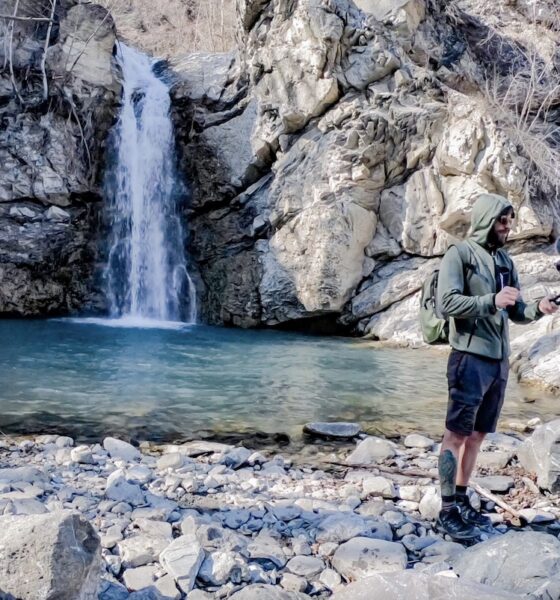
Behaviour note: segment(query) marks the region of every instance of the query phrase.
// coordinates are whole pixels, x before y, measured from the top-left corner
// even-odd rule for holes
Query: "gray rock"
[[[475,477],[474,476],[473,481],[483,487],[489,490],[489,491],[505,493],[515,485],[513,478],[509,476],[505,476],[495,475],[497,476]]]
[[[139,450],[127,442],[111,437],[106,437],[103,442],[103,446],[104,448],[112,458],[119,458],[128,461],[133,461],[140,458],[141,454]]]
[[[139,567],[155,561],[156,562],[161,552],[168,547],[170,543],[169,539],[165,538],[156,538],[146,535],[135,535],[118,543],[119,553],[122,558],[124,567]]]
[[[370,496],[379,496],[390,499],[395,498],[397,494],[395,487],[392,481],[382,476],[372,476],[364,478],[362,486],[364,499]]]
[[[316,422],[306,424],[303,429],[305,433],[322,438],[349,439],[357,436],[361,431],[361,426],[357,423],[333,422],[331,423]]]
[[[520,516],[526,521],[531,524],[546,523],[550,523],[556,521],[556,516],[553,514],[547,512],[529,508],[527,509],[521,509],[519,512]]]
[[[160,556],[160,562],[165,569],[174,579],[178,586],[183,592],[188,594],[194,586],[195,580],[201,566],[204,560],[205,554],[198,541],[195,535],[182,535],[176,539],[164,549]]]
[[[462,579],[479,582],[483,582],[501,589],[543,600],[558,596],[560,578],[560,541],[552,535],[534,532],[509,532],[505,535],[496,537],[467,549],[452,562],[454,570]],[[547,590],[554,591],[554,595],[550,595]]]
[[[107,479],[105,494],[108,499],[128,503],[134,506],[138,506],[144,504],[146,500],[145,496],[141,489],[138,485],[127,482],[122,470],[118,469],[112,473]]]
[[[45,217],[47,220],[59,222],[67,222],[71,220],[71,215],[66,211],[56,206],[52,206],[47,210],[45,212]]]
[[[131,591],[137,591],[149,587],[154,583],[157,570],[156,566],[141,566],[139,567],[126,569],[123,574],[123,580],[127,588]]]
[[[351,465],[367,465],[374,464],[387,458],[391,458],[395,455],[394,444],[384,439],[375,437],[368,437],[359,443],[357,447],[347,458],[346,462]]]
[[[341,543],[357,536],[361,536],[388,540],[392,540],[392,531],[388,523],[372,519],[364,518],[354,514],[346,514],[332,514],[322,521],[317,528],[316,541],[321,544],[327,542]]]
[[[15,482],[26,482],[30,483],[41,482],[45,482],[47,478],[45,474],[37,468],[31,467],[13,467],[11,468],[0,468],[0,482],[14,483]]]
[[[181,453],[177,452],[170,453],[164,454],[157,460],[157,468],[161,470],[167,469],[169,468],[174,469],[178,469],[183,465],[184,461],[184,457]]]
[[[15,516],[0,517],[0,589],[6,596],[20,598],[24,600],[45,600],[55,598],[59,600],[94,600],[97,596],[97,589],[100,581],[101,551],[99,539],[91,524],[77,514],[66,511],[60,511],[47,514],[21,517]],[[31,576],[23,577],[24,572]]]
[[[219,550],[208,555],[202,564],[198,574],[198,578],[205,583],[216,586],[223,585],[231,579],[237,582],[241,581],[242,568],[246,562],[237,554],[228,550]]]
[[[521,600],[522,596],[504,591],[497,588],[439,575],[434,576],[410,570],[397,573],[383,573],[375,574],[350,585],[343,590],[333,595],[331,600],[369,600],[376,598],[387,600],[474,600]]]
[[[427,546],[420,552],[424,563],[433,563],[445,561],[449,562],[461,556],[464,552],[464,547],[458,543],[440,540]]]
[[[329,590],[334,590],[340,585],[342,581],[341,577],[339,573],[333,569],[324,569],[319,578],[319,581]]]
[[[513,456],[512,452],[499,451],[485,452],[480,452],[477,458],[477,466],[479,467],[497,470],[505,468]]]
[[[360,537],[357,537],[339,546],[332,559],[332,565],[346,580],[351,581],[364,578],[377,572],[397,571],[405,569],[407,564],[407,555],[403,546],[399,543]]]
[[[555,492],[560,490],[560,418],[536,428],[532,435],[524,442],[517,452],[518,458],[523,467],[537,476],[537,483],[540,488]]]
[[[231,600],[308,600],[310,596],[297,592],[285,591],[277,586],[269,585],[255,584],[248,586],[231,596]]]
[[[280,583],[281,587],[287,591],[298,592],[303,592],[307,589],[308,584],[305,578],[295,575],[291,573],[284,573],[281,578]]]
[[[295,556],[287,562],[286,569],[290,572],[303,578],[310,579],[325,569],[325,565],[323,561],[318,558],[311,556]]]
[[[431,438],[417,434],[411,434],[405,437],[404,446],[410,448],[414,448],[429,449],[433,447],[435,443]]]
[[[248,545],[247,550],[251,559],[256,560],[264,560],[272,562],[277,568],[282,568],[286,565],[287,559],[285,554],[281,546],[277,540],[271,536],[269,532],[263,529],[258,535],[253,542]]]
[[[169,575],[165,575],[156,581],[155,586],[158,591],[161,595],[163,600],[178,600],[181,598],[181,594],[177,588],[174,581],[173,577]],[[190,595],[189,595],[189,599],[195,597]]]
[[[220,463],[225,465],[233,469],[237,469],[245,465],[248,461],[253,452],[243,447],[238,447],[229,452],[221,459]]]

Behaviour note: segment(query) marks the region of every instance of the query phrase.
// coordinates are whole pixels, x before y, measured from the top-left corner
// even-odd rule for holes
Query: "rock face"
[[[74,312],[85,308],[94,309],[102,303],[95,277],[94,264],[98,260],[96,232],[100,207],[100,188],[106,135],[113,120],[120,90],[112,64],[112,52],[116,37],[113,22],[106,10],[99,6],[68,1],[56,4],[53,26],[22,20],[12,22],[0,31],[0,61],[7,66],[0,74],[0,165],[0,254],[0,313],[16,315],[37,315]],[[38,17],[36,3],[25,0],[17,4],[17,17]]]
[[[453,21],[441,2],[407,1],[302,1],[293,6],[279,0],[239,1],[240,43],[238,55],[200,55],[177,62],[180,80],[173,90],[175,116],[184,169],[192,179],[190,252],[200,268],[200,292],[204,318],[210,322],[247,326],[299,324],[302,319],[318,319],[362,335],[409,344],[421,343],[417,319],[418,290],[450,242],[462,238],[467,231],[472,203],[482,191],[498,192],[511,199],[519,217],[511,238],[531,250],[526,259],[553,262],[534,245],[557,229],[558,200],[545,201],[528,191],[532,184],[530,163],[481,97],[488,60],[474,34],[492,31],[474,14],[459,13]],[[494,49],[493,62],[508,62],[501,48]],[[546,270],[535,278],[542,284],[549,277]],[[196,63],[204,66],[209,76],[202,78]],[[464,7],[476,10],[476,3],[463,3]]]
[[[552,535],[534,532],[511,532],[475,546],[459,556],[453,565],[455,571],[462,579],[489,584],[501,589],[543,600],[557,596],[560,583],[559,571],[560,561],[560,542]]]
[[[101,548],[98,536],[90,523],[78,515],[69,511],[61,511],[43,515],[17,516],[0,516],[0,588],[3,597],[13,597],[25,600],[44,600],[55,598],[62,600],[95,600],[101,572]],[[31,576],[34,571],[41,572],[41,577]]]

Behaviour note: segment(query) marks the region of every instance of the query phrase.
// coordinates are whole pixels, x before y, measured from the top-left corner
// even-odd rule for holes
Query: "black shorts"
[[[500,360],[488,358],[456,350],[452,350],[448,360],[447,374],[449,393],[446,422],[446,429],[458,434],[468,436],[474,431],[488,433],[495,431],[500,412],[503,404],[509,371],[509,362],[507,358]]]

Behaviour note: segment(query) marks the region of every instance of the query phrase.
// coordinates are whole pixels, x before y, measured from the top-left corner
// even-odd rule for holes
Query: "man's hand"
[[[551,297],[546,297],[540,300],[538,308],[540,312],[545,315],[553,314],[558,311],[558,307],[551,299],[555,296],[549,296]]]
[[[520,296],[520,292],[517,288],[506,286],[500,292],[496,294],[495,301],[495,306],[499,309],[503,309],[515,305]]]

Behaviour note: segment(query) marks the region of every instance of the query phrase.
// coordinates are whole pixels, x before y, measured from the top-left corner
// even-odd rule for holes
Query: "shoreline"
[[[49,434],[37,436],[5,436],[0,439],[0,509],[6,519],[36,519],[61,511],[77,511],[96,530],[103,576],[98,599],[165,598],[200,600],[240,596],[240,600],[268,598],[254,586],[268,586],[288,595],[277,598],[330,598],[345,593],[350,582],[385,571],[456,575],[453,569],[467,549],[445,538],[433,528],[439,506],[437,483],[437,443],[421,434],[412,434],[397,442],[366,435],[345,442],[309,444],[282,454],[268,447],[257,451],[207,440],[173,444],[141,443],[138,448],[116,438],[106,438],[102,444],[75,445],[71,438]],[[515,437],[500,433],[492,435],[483,449],[477,483],[534,524],[523,526],[494,502],[473,492],[472,501],[486,509],[495,524],[495,536],[474,546],[479,548],[508,531],[538,531],[554,540],[560,531],[558,495],[542,496],[534,482],[534,478],[517,464],[516,452],[521,442]],[[179,571],[168,557],[171,546],[183,557]],[[180,545],[188,538],[189,550]]]

